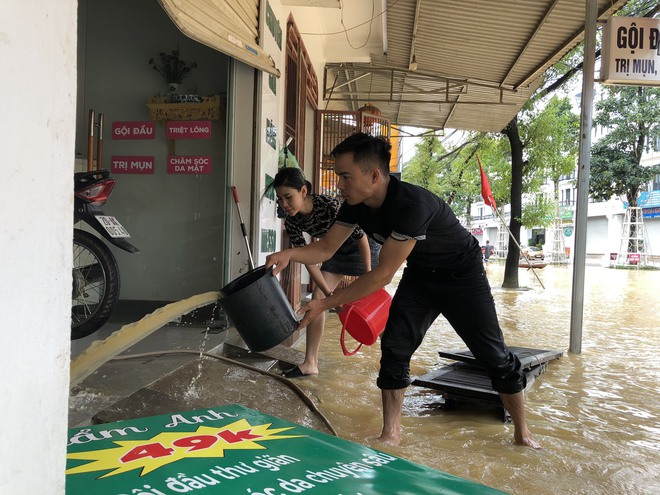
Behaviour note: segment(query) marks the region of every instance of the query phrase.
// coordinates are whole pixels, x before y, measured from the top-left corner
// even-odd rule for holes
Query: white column
[[[592,123],[595,56],[595,47],[597,12],[597,0],[585,0],[585,26],[584,59],[579,149],[578,184],[577,191],[578,195],[575,222],[575,248],[571,313],[570,352],[580,354],[581,350],[584,292],[584,277],[586,258],[586,240],[590,162],[591,135]]]
[[[0,115],[0,165],[2,172],[0,183],[0,351],[0,424],[4,449],[0,449],[0,493],[13,495],[64,494],[69,384],[71,288],[72,280],[73,183],[75,126],[77,2],[73,0],[3,0],[0,4],[0,57],[3,69],[0,85],[2,99]]]

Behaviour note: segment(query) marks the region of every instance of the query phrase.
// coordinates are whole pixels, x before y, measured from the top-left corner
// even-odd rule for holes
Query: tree
[[[541,184],[549,177],[557,184],[560,176],[571,172],[574,168],[577,151],[579,120],[572,112],[569,99],[554,96],[547,103],[536,100],[531,100],[502,131],[508,142],[510,149],[510,199],[511,217],[509,225],[510,234],[519,244],[521,226],[548,226],[553,222],[558,203],[538,195],[536,201],[523,207],[522,200],[524,194],[532,194],[539,190]],[[519,250],[515,242],[510,242],[502,286],[508,288],[519,288],[518,272]],[[554,200],[558,200],[556,191]]]
[[[445,153],[445,150],[437,135],[434,134],[430,135],[426,135],[415,145],[416,149],[416,153],[404,169],[402,173],[403,180],[420,186],[436,194],[440,194],[440,189],[438,183],[438,177],[440,173],[440,162],[439,157]]]
[[[590,195],[596,199],[607,201],[613,196],[624,196],[631,206],[636,207],[639,193],[645,190],[647,185],[660,170],[660,166],[646,167],[641,165],[642,155],[646,147],[660,139],[660,88],[654,88],[627,86],[610,86],[605,89],[605,97],[596,103],[596,115],[594,122],[606,129],[606,133],[592,148],[590,186]]]
[[[466,154],[466,149],[476,138],[471,133],[464,142],[449,152],[437,135],[425,135],[416,146],[416,153],[403,170],[402,178],[406,181],[423,187],[443,198],[459,216],[467,213],[478,192],[478,171],[471,168],[469,160],[474,154],[474,149]]]
[[[520,233],[522,225],[529,227],[550,225],[556,217],[558,205],[558,191],[552,201],[538,194],[536,200],[523,206],[522,202],[523,194],[535,194],[549,175],[558,183],[559,177],[573,171],[576,157],[579,127],[578,117],[571,112],[570,101],[566,98],[553,97],[546,104],[534,106],[531,102],[500,134],[467,133],[465,141],[448,152],[437,136],[424,137],[417,147],[417,152],[403,172],[403,179],[424,187],[444,198],[457,214],[469,218],[472,203],[481,197],[480,181],[475,155],[477,151],[490,179],[490,183],[495,199],[502,207],[506,204],[511,204],[511,218],[508,230],[517,242],[509,242],[503,287],[518,288],[518,269]]]
[[[591,171],[589,187],[591,196],[600,200],[607,200],[616,195],[626,198],[630,207],[637,207],[640,193],[646,190],[647,185],[660,170],[660,165],[646,167],[641,165],[641,159],[645,148],[655,144],[660,137],[660,88],[652,88],[628,86],[617,87],[613,86],[605,89],[605,97],[596,104],[596,113],[595,123],[602,126],[608,131],[592,148]],[[637,210],[631,210],[631,228],[628,252],[638,252],[648,249],[637,241],[633,241],[637,236]]]
[[[532,125],[535,129],[530,133],[539,136],[530,152],[530,162],[535,164],[533,168],[539,171],[544,177],[552,180],[554,188],[552,198],[539,197],[534,205],[526,207],[523,211],[522,224],[526,226],[540,225],[547,226],[559,216],[559,182],[561,177],[569,174],[574,171],[578,152],[579,136],[579,118],[572,110],[570,100],[566,97],[561,98],[555,95],[551,98],[540,112],[534,117]]]
[[[471,206],[480,193],[479,173],[473,162],[476,149],[475,143],[480,139],[481,133],[469,133],[464,136],[462,142],[449,151],[441,158],[443,165],[439,182],[441,195],[457,214],[468,219],[468,227]]]
[[[510,211],[511,215],[509,229],[510,235],[519,242],[520,238],[522,206],[523,151],[524,145],[519,134],[518,123],[518,115],[512,119],[512,121],[501,131],[507,138],[509,142],[511,150],[511,192]],[[506,261],[504,278],[502,286],[506,288],[519,288],[518,269],[519,251],[518,246],[514,243],[510,241]]]
[[[502,131],[509,141],[511,146],[511,218],[510,229],[515,238],[519,241],[520,227],[520,218],[521,210],[522,179],[524,171],[524,156],[523,151],[527,145],[521,140],[521,133],[518,128],[520,116],[533,104],[561,89],[576,76],[581,73],[583,68],[582,44],[568,54],[544,74],[544,82],[529,102],[519,113]],[[660,10],[660,4],[655,0],[630,0],[621,11],[621,15],[645,17],[654,17]],[[518,273],[517,266],[519,253],[517,247],[512,242],[507,257],[503,287],[518,287]],[[599,49],[596,56],[600,55]]]

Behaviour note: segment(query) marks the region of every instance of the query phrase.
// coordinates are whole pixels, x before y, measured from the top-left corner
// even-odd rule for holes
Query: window
[[[318,84],[317,77],[308,54],[293,18],[289,17],[287,24],[286,67],[285,108],[285,130],[284,143],[292,136],[293,141],[289,148],[300,161],[304,158],[304,138],[306,103],[310,104],[316,110],[318,97]]]
[[[654,177],[652,186],[652,190],[660,190],[660,174],[656,174]]]

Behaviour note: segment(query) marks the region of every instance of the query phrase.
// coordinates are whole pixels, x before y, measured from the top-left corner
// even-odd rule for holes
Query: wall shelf
[[[218,120],[220,115],[220,95],[212,96],[202,97],[202,102],[196,103],[182,102],[184,103],[167,103],[165,96],[150,97],[147,102],[150,113],[151,120]]]

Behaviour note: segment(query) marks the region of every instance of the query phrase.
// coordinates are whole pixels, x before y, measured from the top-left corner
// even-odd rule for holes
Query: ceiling
[[[320,8],[326,49],[323,97],[329,104],[356,109],[370,101],[395,124],[436,129],[447,128],[498,132],[511,120],[542,81],[540,75],[583,39],[586,0],[390,0],[354,1],[342,0],[337,8]],[[627,0],[597,0],[599,20],[604,20],[625,4]]]

